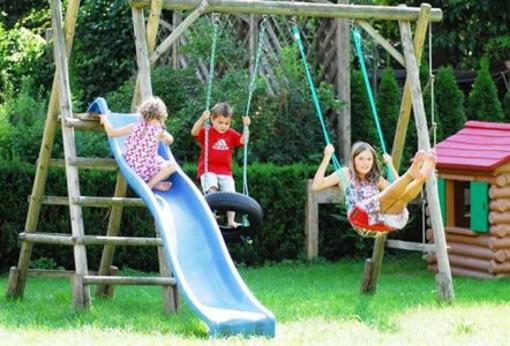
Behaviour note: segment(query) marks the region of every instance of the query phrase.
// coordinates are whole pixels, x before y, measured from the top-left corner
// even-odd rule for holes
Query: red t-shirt
[[[208,172],[224,175],[232,175],[232,156],[234,147],[238,147],[243,145],[241,142],[242,135],[231,128],[224,133],[219,132],[211,126],[209,130],[208,143]],[[199,158],[197,177],[199,177],[203,174],[205,169],[204,165],[205,149],[205,129],[203,126],[195,138],[201,144],[201,150]]]

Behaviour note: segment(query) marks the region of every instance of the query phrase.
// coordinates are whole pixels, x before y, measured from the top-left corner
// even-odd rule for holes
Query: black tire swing
[[[259,203],[248,194],[247,171],[247,156],[248,136],[244,139],[243,156],[243,193],[220,191],[209,193],[204,196],[213,213],[215,214],[218,225],[226,242],[251,242],[258,229],[262,226],[263,218],[263,212]],[[260,28],[260,32],[256,57],[253,72],[249,86],[246,112],[246,116],[248,116],[253,93],[256,87],[256,77],[264,39],[266,18],[264,15]],[[211,97],[212,85],[212,81],[214,73],[214,64],[219,22],[218,14],[213,14],[212,22],[214,27],[208,78],[208,86],[206,102],[206,110],[209,110]],[[228,211],[232,211],[241,216],[241,224],[236,228],[231,228],[227,226],[227,219],[225,215]],[[208,152],[208,135],[210,124],[208,121],[205,126],[205,166],[207,172]],[[244,130],[248,135],[248,128]]]

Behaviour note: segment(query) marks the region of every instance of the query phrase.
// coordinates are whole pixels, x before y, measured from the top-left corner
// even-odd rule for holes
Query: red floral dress
[[[380,192],[375,182],[370,182],[366,180],[360,180],[355,178],[351,180],[346,192],[346,203],[349,209],[348,212],[357,205],[357,206],[366,211],[370,225],[381,223],[396,229],[401,229],[406,225],[409,218],[409,213],[407,208],[403,208],[399,213],[395,214],[380,213]]]
[[[126,140],[124,156],[128,164],[144,181],[148,181],[162,169],[163,160],[157,153],[160,136],[163,131],[163,127],[158,124],[151,124],[143,120],[140,120],[134,124],[133,130]]]

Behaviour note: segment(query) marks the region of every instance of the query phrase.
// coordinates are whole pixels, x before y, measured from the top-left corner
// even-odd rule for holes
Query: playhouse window
[[[462,181],[454,181],[454,201],[455,205],[454,212],[454,227],[469,228],[470,224],[471,215],[470,190],[470,183]]]
[[[488,222],[488,183],[481,181],[460,181],[439,179],[438,184],[442,215],[444,224],[449,227],[455,227],[464,228],[479,232],[488,232],[489,227]]]

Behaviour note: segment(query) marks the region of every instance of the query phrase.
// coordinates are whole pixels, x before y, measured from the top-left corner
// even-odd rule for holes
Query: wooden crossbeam
[[[162,246],[162,242],[160,238],[140,237],[130,237],[108,236],[84,236],[81,240],[69,234],[42,233],[32,232],[22,232],[19,236],[19,240],[45,244],[51,244],[73,246],[77,244],[86,245],[102,245],[133,246]]]
[[[370,24],[363,20],[356,21],[356,23],[362,28],[379,44],[391,55],[405,68],[405,63],[404,58],[401,53],[392,46],[377,30],[373,28]]]
[[[74,160],[70,160],[70,164],[79,168],[85,169],[98,170],[111,171],[115,171],[118,169],[118,165],[114,159],[106,158],[93,158],[79,157]],[[61,159],[50,159],[48,163],[50,167],[54,167],[65,168],[65,160]]]
[[[169,277],[133,277],[111,276],[83,276],[83,283],[86,285],[96,284],[121,285],[139,285],[172,286],[176,286],[176,279]]]
[[[312,3],[293,1],[238,0],[209,0],[209,5],[208,12],[213,12],[233,14],[277,15],[286,16],[320,17],[325,18],[346,18],[368,20],[377,20],[414,21],[418,19],[420,9],[415,7],[404,7],[376,6],[347,4],[319,3]],[[173,10],[190,10],[196,8],[199,4],[201,0],[162,0],[162,9]],[[442,20],[443,15],[441,9],[435,8],[432,9],[430,18],[432,22],[437,22]],[[150,0],[131,0],[130,5],[136,8],[150,6]]]

